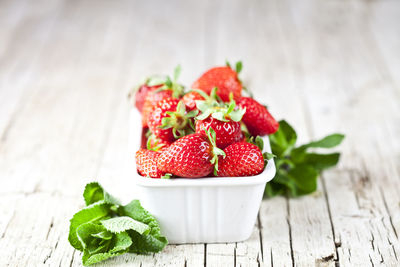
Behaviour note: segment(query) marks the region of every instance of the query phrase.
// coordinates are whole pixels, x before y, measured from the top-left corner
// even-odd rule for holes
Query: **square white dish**
[[[162,232],[172,244],[236,242],[246,240],[251,235],[262,199],[266,183],[275,176],[275,168],[274,161],[270,160],[262,173],[256,176],[242,177],[217,177],[192,179],[188,178],[156,179],[142,177],[137,173],[134,158],[135,152],[139,149],[141,142],[141,115],[135,108],[130,111],[129,155],[131,166],[127,183],[128,188],[132,188],[135,193],[132,197],[139,198],[143,206],[156,217],[160,224]],[[268,135],[264,139],[264,151],[271,152]]]

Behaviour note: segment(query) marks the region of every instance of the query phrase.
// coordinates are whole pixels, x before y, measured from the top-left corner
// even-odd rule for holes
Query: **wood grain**
[[[106,266],[398,266],[400,259],[400,143],[398,139],[400,132],[400,7],[399,1],[319,1],[313,0],[187,1],[179,0],[167,1],[70,1],[62,0],[46,1],[2,0],[0,4],[0,266],[81,266],[80,254],[67,243],[69,219],[83,204],[80,196],[85,182],[98,179],[112,191],[118,178],[124,176],[133,156],[127,154],[129,102],[125,99],[129,88],[146,76],[155,73],[169,74],[177,64],[183,65],[182,80],[188,86],[207,67],[241,59],[245,63],[241,79],[278,119],[285,118],[298,129],[300,143],[338,131],[346,134],[339,167],[325,172],[319,181],[318,193],[297,199],[279,197],[263,201],[255,228],[250,238],[244,242],[228,244],[169,245],[162,253],[147,256],[127,254],[100,264]]]

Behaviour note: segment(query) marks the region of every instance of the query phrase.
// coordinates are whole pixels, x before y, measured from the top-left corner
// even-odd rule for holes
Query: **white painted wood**
[[[384,132],[388,121],[390,125],[399,120],[398,97],[392,81],[388,80],[379,58],[367,25],[368,17],[367,6],[349,5],[322,5],[317,14],[306,8],[306,12],[311,12],[312,16],[301,16],[301,21],[297,21],[298,31],[302,32],[300,26],[311,25],[311,34],[307,36],[299,35],[299,45],[304,56],[302,61],[306,73],[313,74],[305,77],[306,100],[310,110],[313,133],[320,137],[325,131],[338,129],[347,134],[347,139],[342,149],[344,156],[341,163],[346,172],[326,172],[326,191],[332,219],[338,262],[344,265],[383,265],[394,266],[398,264],[399,245],[398,238],[392,224],[392,219],[384,196],[386,191],[392,202],[396,199],[398,204],[398,173],[389,177],[384,174],[387,165],[393,166],[390,159],[397,156],[400,151],[391,149],[399,142]],[[328,34],[326,30],[334,25],[339,29]],[[343,13],[343,8],[350,8],[351,14]],[[380,152],[380,146],[388,153],[383,156]],[[319,26],[323,30],[318,34]],[[332,18],[326,15],[332,13]],[[389,119],[386,114],[391,114]],[[398,210],[397,206],[392,210]]]
[[[126,160],[128,103],[125,98],[129,88],[144,76],[155,73],[169,73],[178,62],[183,66],[182,81],[189,86],[196,77],[209,66],[224,63],[225,59],[244,61],[243,80],[277,117],[287,119],[298,130],[300,143],[338,130],[347,134],[345,142],[339,149],[344,153],[339,168],[325,172],[316,194],[298,199],[275,198],[262,203],[258,222],[249,240],[235,244],[207,244],[168,246],[163,253],[148,256],[129,254],[104,262],[101,266],[339,266],[399,265],[400,203],[399,155],[400,109],[398,47],[400,37],[398,29],[400,4],[395,1],[351,1],[347,2],[317,1],[169,1],[167,5],[154,1],[50,1],[8,1],[0,2],[0,187],[0,265],[21,266],[41,265],[54,266],[81,266],[81,255],[67,243],[69,219],[83,204],[80,194],[84,184],[91,180],[112,181],[105,186],[111,189],[118,177],[124,175]]]

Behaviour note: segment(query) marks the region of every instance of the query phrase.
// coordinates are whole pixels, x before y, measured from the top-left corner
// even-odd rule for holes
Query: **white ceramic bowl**
[[[156,217],[160,224],[162,232],[172,244],[234,242],[246,240],[251,235],[257,216],[266,183],[275,176],[275,165],[271,159],[262,173],[256,176],[244,177],[219,177],[191,179],[187,178],[165,179],[153,179],[140,176],[137,172],[135,164],[132,164],[132,180],[136,187],[136,191],[143,206]],[[130,115],[130,144],[131,156],[140,147],[141,139],[141,118],[139,113],[133,109]],[[264,137],[264,150],[271,152],[268,137]]]

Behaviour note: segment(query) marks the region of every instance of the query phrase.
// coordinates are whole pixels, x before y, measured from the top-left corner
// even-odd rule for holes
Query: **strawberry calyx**
[[[173,177],[174,176],[170,173],[166,173],[165,175],[161,176],[161,179],[169,179]]]
[[[184,103],[180,100],[177,106],[176,111],[167,111],[165,114],[169,116],[162,118],[159,128],[164,129],[168,129],[172,128],[173,135],[177,139],[184,136],[195,132],[195,128],[192,121],[192,118],[196,117],[198,113],[198,110],[194,110],[187,113]]]
[[[239,62],[236,62],[235,67],[235,69],[234,69],[238,75],[240,73],[243,67],[243,65],[241,61],[237,61]],[[233,69],[232,66],[228,60],[226,60],[226,66],[227,66],[232,69]]]
[[[158,139],[152,134],[149,136],[148,137],[146,145],[147,149],[153,151],[157,151],[167,145],[163,143],[160,143],[159,139]]]
[[[221,149],[216,146],[216,133],[213,128],[210,127],[207,131],[207,129],[204,129],[204,130],[209,141],[212,146],[212,158],[210,161],[214,166],[214,175],[216,176],[218,172],[218,164],[219,156],[223,156],[224,158],[226,157],[226,153]]]
[[[181,97],[184,93],[184,86],[178,83],[178,79],[180,75],[181,71],[181,67],[179,64],[176,68],[175,66],[174,72],[172,78],[169,76],[164,77],[156,76],[151,77],[146,80],[146,84],[149,86],[155,86],[160,85],[161,87],[154,92],[156,93],[166,90],[170,90],[174,93],[171,95],[175,98],[177,98]]]
[[[196,105],[197,109],[201,111],[200,115],[195,118],[198,120],[203,120],[207,118],[211,115],[214,118],[221,121],[226,122],[230,120],[237,122],[241,121],[242,118],[246,111],[246,108],[242,109],[241,108],[237,108],[235,100],[230,96],[230,103],[223,103],[215,101],[209,102],[205,100],[196,100]],[[213,88],[215,89],[215,94],[217,89]]]
[[[187,93],[194,92],[195,92],[202,96],[205,99],[203,100],[196,100],[199,101],[204,101],[210,105],[214,103],[214,102],[221,103],[223,102],[221,98],[216,93],[218,89],[217,87],[214,87],[210,93],[210,95],[209,95],[205,92],[203,90],[197,89],[192,89]]]

